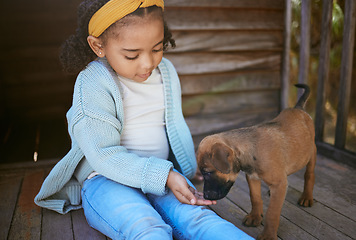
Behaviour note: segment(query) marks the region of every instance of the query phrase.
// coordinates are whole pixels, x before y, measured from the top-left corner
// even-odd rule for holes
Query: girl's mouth
[[[139,77],[143,79],[146,79],[153,73],[151,72],[143,74],[138,74],[138,78]]]

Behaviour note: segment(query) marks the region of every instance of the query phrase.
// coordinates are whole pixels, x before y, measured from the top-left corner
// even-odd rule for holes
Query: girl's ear
[[[87,39],[87,41],[90,47],[93,51],[98,57],[105,57],[105,55],[102,44],[101,40],[99,38],[92,36],[88,36]]]

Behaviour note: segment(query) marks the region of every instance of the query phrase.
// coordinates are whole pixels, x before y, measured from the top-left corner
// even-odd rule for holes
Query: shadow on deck
[[[279,238],[284,240],[301,239],[305,240],[314,239],[330,240],[341,239],[356,239],[356,170],[345,165],[337,163],[319,155],[316,168],[316,184],[314,190],[315,205],[311,208],[300,207],[296,203],[303,188],[303,170],[289,176],[289,187],[282,211],[278,234]],[[108,239],[87,225],[82,210],[73,211],[65,215],[61,215],[51,211],[37,207],[32,201],[39,190],[44,178],[56,161],[41,161],[34,163],[0,164],[0,210],[1,214],[0,223],[0,239],[31,239],[56,240],[60,239],[71,240]],[[242,220],[251,207],[249,197],[248,185],[242,172],[227,197],[219,201],[212,209],[224,218],[230,221],[251,236],[256,237],[263,227],[249,228],[242,225]],[[266,211],[269,198],[267,186],[263,185],[262,194]],[[201,189],[201,185],[196,186]]]

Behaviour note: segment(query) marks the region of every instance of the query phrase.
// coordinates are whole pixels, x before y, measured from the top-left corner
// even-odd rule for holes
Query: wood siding
[[[0,113],[2,117],[15,118],[32,119],[55,118],[63,116],[70,107],[75,77],[63,73],[59,61],[59,49],[61,44],[70,34],[74,33],[76,26],[76,9],[81,0],[36,0],[32,1],[18,0],[13,0],[9,1],[1,1],[0,10],[2,37],[0,41],[2,56],[0,59],[1,102]]]
[[[203,135],[224,130],[253,124],[271,118],[277,114],[280,104],[281,70],[281,61],[283,50],[284,8],[284,1],[215,1],[211,0],[197,1],[176,1],[166,1],[166,19],[176,41],[177,47],[164,55],[175,65],[181,80],[183,99],[183,111],[193,135]]]
[[[280,70],[283,47],[284,12],[284,0],[273,1],[265,0],[224,1],[202,0],[166,0],[166,19],[178,46],[164,54],[176,67],[182,83],[183,110],[194,135],[238,126],[249,125],[273,117],[279,111],[280,99]],[[1,38],[1,51],[3,56],[0,60],[1,107],[0,111],[1,117],[18,117],[36,119],[63,117],[71,104],[73,87],[76,76],[67,75],[62,72],[58,57],[60,44],[76,29],[76,9],[81,0],[35,0],[30,2],[22,0],[12,0],[2,1],[0,10],[2,29],[5,37]]]

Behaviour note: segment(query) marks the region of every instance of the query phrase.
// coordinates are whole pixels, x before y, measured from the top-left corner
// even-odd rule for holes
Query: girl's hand
[[[197,191],[193,188],[189,186],[185,178],[179,173],[174,171],[170,171],[167,181],[167,187],[172,191],[175,196],[181,203],[195,205],[202,205],[200,206],[216,204],[216,201],[213,201],[207,200],[203,198],[203,194]]]

